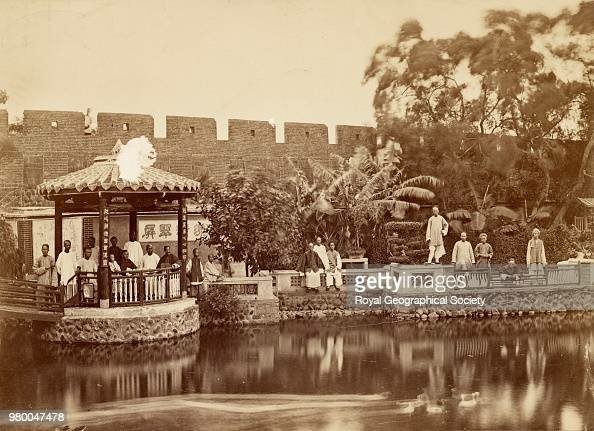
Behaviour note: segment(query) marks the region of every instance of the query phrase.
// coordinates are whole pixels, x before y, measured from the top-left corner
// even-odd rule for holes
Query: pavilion
[[[96,157],[91,166],[42,183],[37,188],[38,192],[47,199],[55,202],[55,256],[58,256],[62,248],[62,222],[64,214],[96,212],[99,217],[99,246],[100,250],[98,270],[98,274],[84,274],[86,282],[91,281],[96,288],[92,298],[87,298],[87,305],[105,308],[116,305],[142,305],[148,302],[165,302],[185,295],[186,289],[185,265],[187,260],[187,213],[186,200],[195,196],[200,186],[199,182],[182,176],[152,167],[146,167],[135,181],[121,179],[119,167],[116,161],[117,154],[112,155]],[[108,269],[108,253],[110,233],[110,214],[129,214],[129,230],[137,232],[137,214],[150,211],[177,212],[178,233],[177,238],[178,256],[182,263],[181,270],[160,269],[149,271],[133,271],[126,274],[112,275]],[[79,295],[79,305],[84,302]],[[78,294],[83,294],[79,287]]]

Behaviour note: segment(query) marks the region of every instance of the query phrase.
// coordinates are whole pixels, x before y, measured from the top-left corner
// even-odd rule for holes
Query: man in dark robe
[[[160,259],[158,263],[158,268],[167,268],[171,267],[178,262],[178,260],[177,256],[176,256],[170,252],[170,246],[164,246],[164,253],[162,257]]]
[[[192,258],[188,260],[186,267],[186,271],[190,281],[190,296],[197,296],[198,298],[200,284],[202,284],[204,271],[202,263],[200,259],[198,248],[194,248]]]
[[[129,255],[127,250],[123,250],[122,252],[122,256],[121,260],[120,267],[122,271],[125,271],[129,269],[137,269],[137,267],[133,261],[129,259]]]
[[[306,291],[312,290],[319,291],[321,283],[320,280],[320,276],[324,269],[324,265],[318,254],[314,251],[314,247],[313,243],[309,243],[308,248],[304,253],[299,260],[297,270],[305,274],[305,283]]]
[[[122,257],[122,249],[117,245],[118,243],[118,239],[115,235],[110,238],[111,245],[108,250],[108,254],[113,254],[116,262],[120,265],[121,265]]]

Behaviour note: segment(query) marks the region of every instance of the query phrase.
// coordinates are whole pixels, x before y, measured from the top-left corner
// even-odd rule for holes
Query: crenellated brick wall
[[[217,124],[214,118],[175,116],[166,116],[166,138],[154,137],[154,119],[151,115],[118,113],[98,113],[97,118],[97,129],[93,134],[85,133],[85,116],[80,112],[26,110],[23,117],[23,132],[19,134],[8,134],[8,113],[0,109],[0,138],[6,135],[17,151],[12,157],[3,159],[0,174],[0,196],[24,185],[28,187],[35,177],[44,181],[88,166],[97,155],[109,154],[119,138],[124,143],[132,138],[144,135],[150,139],[157,151],[157,167],[190,177],[197,177],[206,171],[214,181],[220,182],[230,168],[244,167],[247,171],[260,167],[283,174],[288,173],[287,157],[292,158],[298,165],[306,167],[308,158],[327,164],[332,153],[347,157],[351,155],[355,147],[361,145],[375,145],[375,129],[371,127],[341,125],[336,128],[336,143],[329,143],[327,125],[290,122],[284,124],[284,143],[276,143],[276,128],[267,121],[232,119],[228,121],[228,141],[217,140]]]

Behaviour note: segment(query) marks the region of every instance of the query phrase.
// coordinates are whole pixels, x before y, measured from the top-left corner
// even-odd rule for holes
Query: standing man
[[[88,246],[91,250],[91,259],[95,261],[98,267],[99,261],[99,257],[100,251],[99,253],[99,248],[96,244],[96,240],[94,236],[90,236],[88,243]]]
[[[199,293],[199,285],[202,284],[203,280],[204,269],[200,259],[199,252],[198,248],[194,248],[192,258],[188,260],[186,267],[186,273],[189,278],[190,282],[190,296],[194,296],[198,297]]]
[[[111,245],[108,250],[108,254],[113,254],[116,262],[121,265],[122,257],[122,249],[117,245],[118,243],[118,238],[115,236],[111,236],[110,241]]]
[[[479,237],[480,241],[475,248],[475,256],[477,260],[477,266],[480,268],[488,268],[490,265],[490,261],[493,256],[493,250],[491,246],[487,241],[487,233],[481,233]]]
[[[546,260],[544,244],[540,237],[540,229],[534,228],[532,232],[532,237],[528,242],[526,262],[530,275],[544,275],[544,267],[547,263]]]
[[[317,235],[313,249],[318,255],[323,265],[323,269],[327,272],[330,267],[329,260],[326,247],[322,243],[322,238]],[[332,281],[332,277],[326,272],[326,286],[328,286]]]
[[[75,291],[74,287],[77,281],[73,280],[69,280],[76,274],[76,258],[73,252],[71,252],[71,243],[69,240],[65,240],[63,244],[63,251],[59,255],[56,261],[56,270],[60,277],[60,285],[66,286],[66,295],[65,300],[67,300],[74,296]]]
[[[98,270],[98,266],[96,262],[92,257],[92,248],[86,247],[84,250],[84,255],[77,264],[77,272],[90,273],[97,274]],[[96,299],[97,293],[97,276],[89,277],[81,276],[81,283],[83,287],[83,299]]]
[[[439,260],[445,253],[443,238],[448,232],[448,224],[444,218],[439,214],[439,210],[437,206],[434,206],[432,210],[434,214],[429,218],[426,233],[426,240],[429,246],[429,252],[428,263],[432,263],[434,257],[435,259],[435,263],[439,263]]]
[[[323,263],[318,254],[314,250],[314,243],[308,243],[307,248],[299,260],[298,265],[298,271],[299,271],[305,274],[305,283],[306,291],[313,290],[318,291],[321,284],[320,281],[321,268],[324,269]]]
[[[339,252],[335,248],[335,243],[330,241],[329,245],[330,249],[327,253],[329,264],[329,269],[327,273],[327,285],[326,290],[328,291],[330,287],[334,287],[338,291],[340,290],[340,286],[342,286],[342,277],[341,273],[342,267],[342,263],[341,258]],[[330,283],[328,283],[328,279],[330,279]]]
[[[161,268],[167,268],[171,267],[177,263],[178,259],[175,255],[170,252],[170,246],[166,245],[165,247],[164,245],[164,254],[160,259],[158,263],[158,267]]]
[[[467,236],[466,232],[462,232],[460,236],[460,240],[455,243],[452,254],[452,263],[456,265],[456,269],[464,270],[468,270],[471,265],[475,263],[475,259],[472,246],[467,240]]]
[[[39,285],[46,285],[57,286],[57,275],[55,267],[55,262],[53,257],[49,255],[49,244],[42,244],[42,255],[36,261],[34,269],[35,274],[38,276],[37,283]]]
[[[143,252],[141,244],[137,240],[137,235],[135,231],[131,231],[129,236],[130,240],[125,243],[124,249],[128,251],[129,259],[138,267],[142,267]]]
[[[98,265],[92,257],[92,248],[86,247],[84,250],[84,256],[78,261],[77,266],[77,272],[85,272],[96,273],[98,270]]]
[[[147,253],[142,257],[141,264],[141,269],[157,269],[160,259],[158,255],[153,252],[153,247],[150,243],[146,247]]]

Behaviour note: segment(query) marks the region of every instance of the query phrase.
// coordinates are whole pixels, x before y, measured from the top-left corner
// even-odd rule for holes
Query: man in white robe
[[[98,298],[97,285],[97,277],[98,267],[97,263],[92,256],[92,248],[86,247],[84,250],[84,257],[79,260],[77,264],[77,271],[82,273],[80,278],[82,287],[83,300],[93,300]]]
[[[534,228],[532,232],[532,237],[528,242],[526,262],[530,275],[544,275],[544,268],[547,264],[544,245],[543,241],[540,238],[540,229]]]
[[[137,240],[137,235],[135,231],[130,232],[130,240],[125,243],[124,249],[128,251],[128,258],[139,268],[143,267],[142,266],[143,252],[141,244]]]
[[[329,243],[330,250],[328,250],[327,255],[329,262],[329,268],[327,274],[327,285],[326,290],[330,290],[330,287],[334,287],[338,291],[343,284],[341,271],[342,269],[342,261],[339,252],[335,248],[335,244],[332,242]],[[330,280],[328,283],[328,278]]]
[[[462,270],[466,270],[470,269],[471,265],[475,263],[475,260],[473,248],[469,241],[467,241],[467,236],[466,232],[462,232],[460,236],[460,240],[455,243],[452,253],[452,263],[456,265],[456,269]]]
[[[448,224],[444,218],[439,214],[439,210],[437,206],[433,206],[433,215],[429,218],[426,233],[426,240],[429,246],[429,252],[428,263],[432,263],[434,257],[436,263],[439,263],[439,259],[445,254],[444,242],[443,241],[443,236],[447,235],[448,229]]]
[[[59,255],[56,261],[56,270],[60,277],[60,285],[66,286],[65,300],[67,300],[74,296],[76,283],[75,279],[69,280],[76,274],[76,256],[71,250],[71,242],[68,240],[64,240],[64,249]]]
[[[214,255],[209,254],[207,262],[204,264],[203,268],[204,280],[208,282],[209,281],[211,282],[219,280],[223,277],[222,276],[219,270],[214,264]]]
[[[149,243],[146,247],[147,253],[142,256],[141,263],[141,268],[149,270],[153,269],[157,269],[160,258],[157,254],[153,252],[153,246]]]
[[[145,276],[145,300],[151,300],[160,299],[164,296],[165,284],[161,282],[159,277],[155,275]],[[153,246],[149,243],[146,247],[147,253],[142,256],[140,269],[145,270],[153,270],[157,269],[160,260],[160,256],[153,252]]]
[[[323,265],[323,269],[326,273],[326,286],[329,286],[332,282],[332,276],[329,274],[327,272],[330,268],[330,265],[327,253],[327,249],[322,243],[322,238],[317,235],[313,249],[318,255]]]
[[[98,267],[99,263],[99,257],[100,253],[98,244],[97,246],[95,237],[91,236],[89,239],[89,242],[88,246],[91,250],[91,259],[95,261]]]

